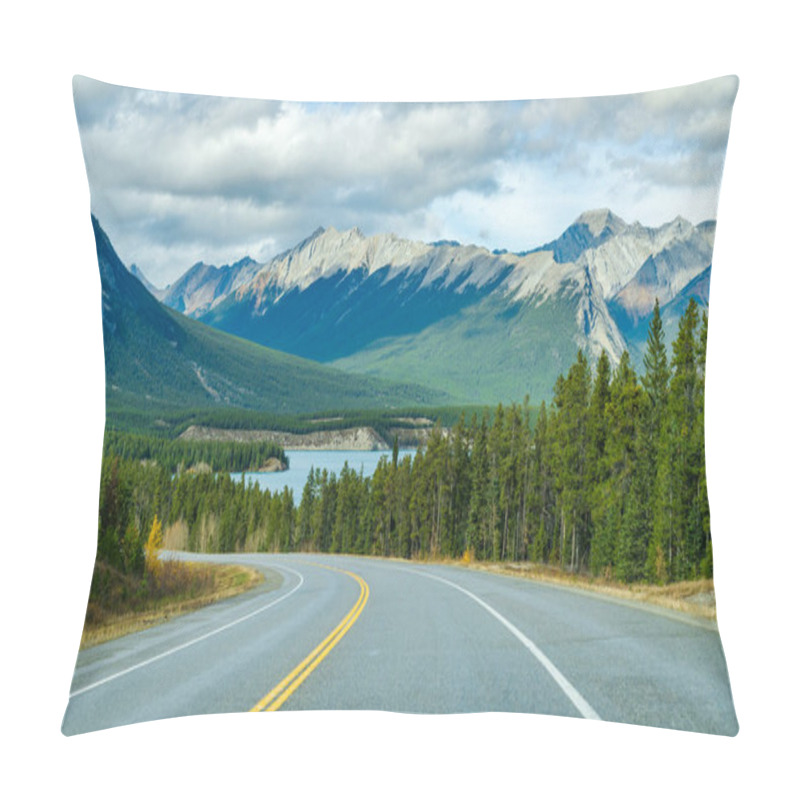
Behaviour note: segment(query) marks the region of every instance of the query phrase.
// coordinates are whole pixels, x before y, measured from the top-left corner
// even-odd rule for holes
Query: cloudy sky
[[[424,241],[447,239],[514,251],[526,250],[554,239],[583,211],[606,206],[628,221],[657,226],[680,215],[695,223],[714,217],[736,79],[723,78],[687,87],[637,95],[567,100],[436,104],[351,103],[347,104],[278,102],[141,91],[76,77],[74,84],[76,111],[91,190],[92,209],[126,265],[134,262],[159,287],[171,282],[197,261],[221,265],[248,255],[261,262],[299,242],[318,227],[359,228],[366,234],[389,232]]]

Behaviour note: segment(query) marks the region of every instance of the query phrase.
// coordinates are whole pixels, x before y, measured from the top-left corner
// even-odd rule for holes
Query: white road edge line
[[[587,719],[602,720],[599,715],[578,691],[539,648],[536,644],[523,634],[520,630],[493,608],[480,598],[468,590],[453,582],[442,577],[418,570],[406,570],[446,584],[466,595],[486,610],[511,632],[533,655],[547,671],[556,682],[582,716]]]
[[[73,692],[69,695],[70,699],[116,679],[200,642],[253,617],[276,605],[289,597],[303,585],[304,581],[303,577],[300,573],[289,567],[282,565],[276,569],[284,569],[294,574],[300,579],[298,584],[294,587],[289,592],[264,606],[233,621],[171,649],[86,686]]]

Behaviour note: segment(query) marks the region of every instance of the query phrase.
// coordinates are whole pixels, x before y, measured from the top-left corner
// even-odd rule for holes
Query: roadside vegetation
[[[447,562],[474,569],[576,589],[592,592],[627,601],[645,603],[707,620],[716,620],[716,603],[713,578],[702,578],[659,585],[643,581],[627,583],[600,575],[570,572],[559,567],[527,561],[523,562],[483,562],[471,561],[468,555],[457,560],[453,559]]]
[[[101,643],[151,626],[173,617],[245,591],[262,582],[264,577],[259,571],[238,565],[212,565],[161,558],[163,541],[161,522],[155,517],[143,551],[143,560],[135,565],[113,565],[104,560],[96,560],[81,643],[82,648]]]
[[[554,386],[553,402],[534,413],[526,402],[473,415],[467,424],[464,412],[448,432],[439,424],[414,455],[399,459],[397,450],[381,460],[373,476],[366,477],[345,466],[339,475],[313,470],[299,499],[287,492],[273,494],[225,474],[173,475],[163,465],[130,460],[109,454],[103,464],[99,552],[129,568],[143,547],[149,523],[157,514],[171,531],[180,529],[182,548],[207,552],[262,551],[342,552],[416,558],[458,558],[468,551],[476,561],[537,563],[626,583],[642,581],[657,584],[712,577],[713,565],[705,472],[703,408],[707,317],[700,320],[695,302],[689,302],[669,361],[657,305],[651,322],[642,378],[638,377],[626,353],[614,370],[604,353],[593,370],[583,352]],[[116,520],[121,507],[130,508],[123,523]]]
[[[196,596],[213,597],[220,589],[209,576],[213,570],[153,559],[163,541],[169,549],[202,552],[336,552],[418,559],[453,559],[547,579],[578,579],[607,591],[631,592],[679,605],[691,593],[713,601],[713,566],[704,454],[704,389],[707,319],[690,300],[668,358],[657,304],[651,322],[641,379],[625,353],[615,369],[603,353],[593,369],[583,352],[555,384],[552,402],[534,412],[526,402],[473,414],[467,423],[464,409],[448,430],[439,421],[414,455],[400,459],[397,443],[369,478],[346,466],[337,474],[312,469],[299,499],[287,489],[275,494],[228,473],[261,460],[274,445],[166,441],[129,433],[109,432],[102,466],[97,558],[86,626],[102,626],[108,614],[128,613],[159,614],[159,602],[191,603]],[[182,467],[200,457],[216,470],[196,473]],[[673,588],[645,591],[644,586]]]

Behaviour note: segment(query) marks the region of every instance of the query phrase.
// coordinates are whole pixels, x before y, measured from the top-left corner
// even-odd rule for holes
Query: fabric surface
[[[704,390],[716,213],[737,79],[732,76],[636,95],[550,100],[453,103],[317,103],[185,95],[115,86],[79,76],[74,79],[75,106],[88,177],[101,283],[106,376],[106,413],[96,557],[83,638],[62,729],[67,735],[167,717],[234,711],[367,708],[417,714],[516,710],[735,736],[738,726],[716,621],[711,516],[706,488]]]

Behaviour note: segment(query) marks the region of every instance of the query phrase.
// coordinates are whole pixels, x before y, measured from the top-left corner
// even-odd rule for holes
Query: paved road
[[[364,709],[430,713],[513,711],[575,716],[731,735],[738,730],[722,648],[715,626],[579,592],[466,569],[343,556],[251,555],[213,558],[257,565],[268,577],[258,589],[153,628],[80,652],[62,730],[67,735],[135,722],[190,714],[275,709]]]

